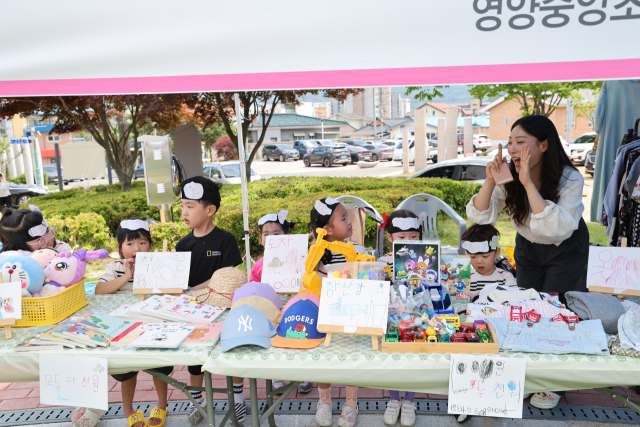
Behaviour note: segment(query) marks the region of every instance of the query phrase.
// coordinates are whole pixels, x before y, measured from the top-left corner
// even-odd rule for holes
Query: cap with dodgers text
[[[321,344],[325,338],[326,334],[318,332],[317,325],[319,308],[315,301],[303,297],[285,308],[281,321],[277,329],[277,336],[273,339],[271,344],[275,347],[305,349],[314,348]]]

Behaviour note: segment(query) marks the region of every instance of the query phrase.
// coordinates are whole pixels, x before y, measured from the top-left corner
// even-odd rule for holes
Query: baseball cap
[[[270,347],[271,338],[275,333],[275,329],[263,313],[255,307],[248,305],[243,305],[230,311],[224,322],[221,334],[221,350],[225,352],[242,345],[257,345],[266,348]]]
[[[280,298],[275,291],[273,287],[267,284],[259,282],[248,282],[234,292],[233,301],[246,297],[251,296],[257,296],[265,298],[273,302],[277,309],[280,310],[282,309],[282,303]]]
[[[314,295],[307,292],[299,294],[298,294],[294,296],[290,299],[289,300],[285,306],[283,313],[293,304],[298,301],[304,299],[308,299],[312,301],[317,305],[319,306],[320,302],[320,298],[319,297]]]
[[[305,298],[303,294],[301,298],[292,304],[287,306],[283,314],[281,322],[276,330],[277,335],[272,341],[272,346],[277,347],[288,348],[307,349],[316,347],[322,343],[326,335],[317,331],[317,326],[319,307],[313,300]]]
[[[233,310],[243,305],[249,305],[254,307],[261,311],[271,323],[274,327],[280,322],[281,314],[280,310],[277,309],[273,302],[266,298],[258,296],[248,296],[234,301],[231,309]]]

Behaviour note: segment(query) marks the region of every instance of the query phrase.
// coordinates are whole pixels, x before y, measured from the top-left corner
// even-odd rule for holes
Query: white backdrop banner
[[[75,0],[17,0],[1,2],[0,51],[0,96],[123,93],[145,93],[414,85],[640,78],[640,0],[326,0],[313,2],[288,0],[246,0],[239,2],[224,0],[123,0],[97,1]]]

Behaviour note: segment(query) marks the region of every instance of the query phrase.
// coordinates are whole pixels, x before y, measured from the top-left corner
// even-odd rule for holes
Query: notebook
[[[168,304],[162,305],[157,312],[157,315],[163,317],[161,318],[196,323],[211,323],[225,311],[225,308],[210,305],[201,303],[188,296],[181,296],[176,298]]]
[[[213,323],[209,324],[186,324],[195,328],[193,331],[183,343],[184,346],[202,346],[213,347],[219,339],[222,329],[223,323]]]
[[[193,331],[195,327],[176,324],[168,324],[150,328],[141,335],[130,344],[130,347],[137,348],[176,348],[180,346]]]

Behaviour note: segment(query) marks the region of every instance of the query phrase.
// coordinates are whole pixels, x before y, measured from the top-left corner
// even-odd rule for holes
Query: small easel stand
[[[166,294],[170,294],[178,296],[184,293],[184,289],[180,288],[163,288],[159,289],[147,288],[139,288],[137,289],[133,289],[132,293],[136,295],[140,295],[140,301],[144,301],[147,295]],[[166,223],[165,211],[161,206],[160,211],[160,216],[162,224]],[[168,251],[168,239],[163,239],[163,253]],[[175,248],[170,251],[175,253]],[[153,252],[159,252],[157,249]]]
[[[326,337],[324,343],[325,348],[330,346],[333,334],[346,334],[352,337],[356,335],[367,335],[371,337],[372,347],[376,352],[379,348],[378,337],[384,337],[384,332],[382,328],[360,327],[349,327],[330,325],[318,325],[317,329],[319,332],[326,333]]]
[[[5,334],[5,338],[7,339],[11,339],[12,337],[12,333],[11,326],[17,325],[15,319],[11,318],[6,318],[8,319],[0,319],[0,326],[4,327]]]

